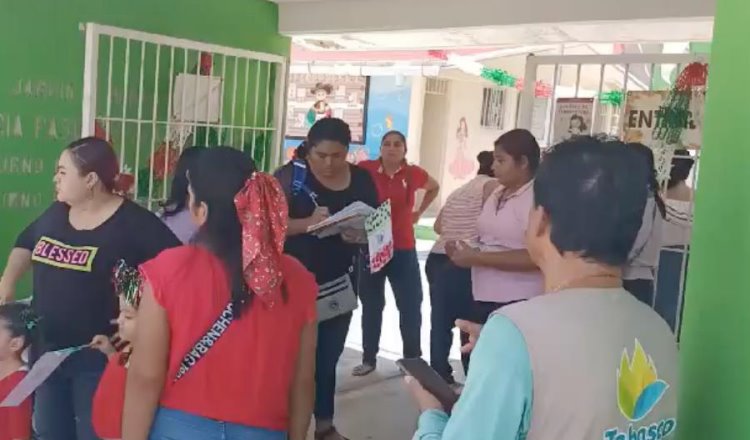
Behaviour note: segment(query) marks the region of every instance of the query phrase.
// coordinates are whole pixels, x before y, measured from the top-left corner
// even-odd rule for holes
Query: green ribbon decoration
[[[616,90],[614,91],[604,92],[600,93],[599,98],[599,102],[603,104],[612,106],[617,107],[621,107],[623,104],[625,99],[624,92],[620,90]]]
[[[690,91],[684,93],[673,89],[664,105],[660,106],[656,113],[656,125],[653,134],[654,139],[664,141],[667,145],[676,144],[680,141],[682,133],[687,126],[689,121],[690,112],[689,108],[692,95]]]
[[[494,83],[502,87],[515,87],[517,82],[516,78],[508,72],[501,69],[494,69],[483,67],[480,74],[481,77]]]

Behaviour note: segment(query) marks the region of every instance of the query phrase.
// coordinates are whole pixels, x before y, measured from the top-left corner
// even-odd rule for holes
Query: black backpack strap
[[[200,337],[191,349],[186,353],[181,362],[177,373],[174,379],[174,383],[178,381],[200,361],[225,333],[234,320],[233,307],[231,300],[221,312],[218,317],[204,335]]]

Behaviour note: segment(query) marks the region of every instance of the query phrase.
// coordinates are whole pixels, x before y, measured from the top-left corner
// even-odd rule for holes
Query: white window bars
[[[90,23],[85,25],[86,35],[82,128],[82,137],[95,135],[109,139],[118,154],[122,173],[132,181],[131,196],[152,210],[155,203],[167,199],[169,181],[177,158],[183,149],[192,146],[229,146],[240,149],[254,159],[260,169],[269,170],[280,163],[282,146],[287,63],[285,57]]]
[[[517,126],[521,128],[544,127],[537,135],[541,145],[551,145],[554,131],[554,118],[557,100],[561,98],[598,98],[604,92],[620,91],[626,96],[628,91],[635,90],[652,91],[659,80],[654,73],[666,69],[679,71],[688,64],[696,61],[707,62],[707,57],[703,55],[687,54],[625,54],[621,55],[588,55],[528,56],[526,62],[526,68],[517,121]],[[619,113],[598,103],[593,110],[593,123],[588,128],[594,135],[596,130],[604,130],[613,135],[619,135],[624,110],[624,105],[619,108]],[[535,86],[538,80],[552,85],[551,105],[540,106],[535,100]],[[535,109],[543,108],[547,115],[541,117],[535,114]],[[534,118],[543,120],[543,124],[537,124]]]
[[[480,127],[495,130],[503,130],[506,104],[506,90],[493,87],[484,87],[483,92],[482,105],[480,115]]]

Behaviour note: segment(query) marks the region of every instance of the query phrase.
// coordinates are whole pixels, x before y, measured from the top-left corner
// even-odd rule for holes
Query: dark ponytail
[[[115,152],[111,145],[105,140],[94,137],[87,137],[75,141],[69,144],[66,149],[70,154],[73,162],[82,177],[90,173],[95,173],[106,191],[112,192],[118,189],[116,186],[119,173],[119,163]]]
[[[479,166],[478,175],[483,175],[491,177],[494,177],[494,172],[492,168],[494,161],[494,153],[491,151],[483,151],[477,154],[477,159]]]
[[[303,141],[295,148],[294,153],[294,159],[303,160],[307,159],[308,153],[307,141]]]
[[[659,185],[657,177],[657,173],[655,167],[655,161],[653,151],[647,146],[641,143],[630,143],[628,146],[635,149],[645,161],[648,168],[648,188],[652,193],[656,204],[662,218],[666,218],[666,205],[659,192]]]
[[[240,151],[229,147],[213,147],[201,153],[201,159],[192,165],[188,172],[190,184],[196,204],[205,203],[208,208],[207,220],[197,232],[196,243],[203,245],[222,261],[228,275],[231,289],[231,295],[235,317],[240,317],[245,306],[250,303],[253,293],[248,287],[243,276],[242,249],[242,228],[234,202],[235,195],[242,189],[245,183],[256,170],[255,164]]]
[[[163,211],[163,215],[165,218],[176,215],[184,210],[187,204],[188,192],[188,183],[187,172],[198,159],[199,155],[205,148],[203,147],[190,147],[183,150],[177,162],[173,179],[172,179],[169,197],[162,205]]]

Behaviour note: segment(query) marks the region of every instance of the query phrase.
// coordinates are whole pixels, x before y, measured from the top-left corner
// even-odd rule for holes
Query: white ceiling
[[[610,23],[571,23],[548,25],[507,26],[453,29],[375,32],[294,35],[294,42],[308,49],[321,50],[416,50],[450,48],[489,47],[548,44],[577,43],[658,43],[672,41],[711,41],[713,24],[711,19],[697,19],[688,21],[649,21]],[[315,1],[313,0],[278,0],[282,1]]]

